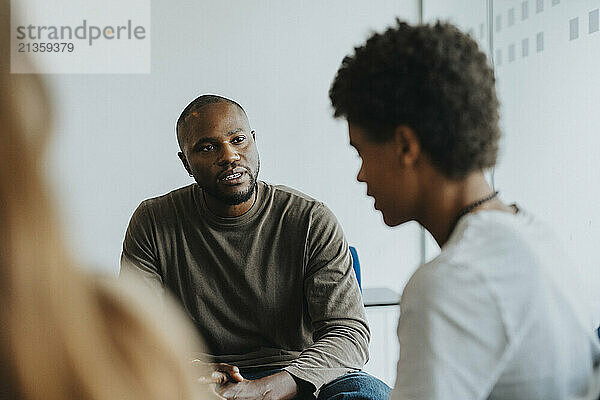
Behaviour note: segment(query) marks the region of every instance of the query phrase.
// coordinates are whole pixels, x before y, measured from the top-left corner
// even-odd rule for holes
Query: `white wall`
[[[339,218],[350,242],[358,248],[363,268],[364,286],[387,286],[399,290],[420,260],[418,228],[414,225],[392,230],[387,229],[367,197],[365,187],[354,180],[359,166],[358,158],[348,144],[345,122],[332,120],[328,96],[329,86],[342,59],[356,45],[363,42],[372,30],[380,30],[393,23],[396,16],[417,22],[417,2],[413,0],[347,1],[155,1],[152,5],[152,73],[148,75],[76,75],[48,76],[56,98],[58,112],[57,133],[52,150],[49,171],[54,178],[58,200],[68,223],[67,231],[81,258],[92,266],[111,273],[117,273],[121,244],[128,221],[135,207],[145,198],[160,195],[191,182],[178,160],[174,124],[184,106],[200,93],[216,93],[233,98],[245,107],[257,137],[262,164],[261,179],[295,187],[325,202]]]

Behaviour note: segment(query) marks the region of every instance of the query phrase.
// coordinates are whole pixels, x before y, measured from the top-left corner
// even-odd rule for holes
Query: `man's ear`
[[[190,176],[193,176],[191,169],[187,160],[183,152],[178,152],[178,156],[180,159],[184,167]]]
[[[394,137],[394,141],[399,159],[402,165],[411,166],[416,163],[421,154],[420,142],[413,129],[406,125],[400,125],[395,128]]]

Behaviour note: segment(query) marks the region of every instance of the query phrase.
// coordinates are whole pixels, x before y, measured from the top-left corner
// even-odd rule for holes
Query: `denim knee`
[[[317,399],[320,400],[387,400],[391,391],[390,387],[380,380],[364,372],[360,371],[346,374],[324,385],[320,390]]]

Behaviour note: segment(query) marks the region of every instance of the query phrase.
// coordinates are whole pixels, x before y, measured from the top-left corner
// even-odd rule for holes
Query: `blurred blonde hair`
[[[138,302],[136,289],[121,290],[114,284],[93,279],[77,267],[66,249],[41,172],[41,164],[51,118],[43,84],[37,75],[11,75],[9,70],[10,20],[8,0],[0,0],[0,164],[0,358],[0,398],[21,399],[181,399],[204,398],[212,396],[206,388],[195,383],[185,359],[202,348],[179,311],[169,307],[159,321]]]

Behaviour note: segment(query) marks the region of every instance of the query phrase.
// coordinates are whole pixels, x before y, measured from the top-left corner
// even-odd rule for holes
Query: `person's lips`
[[[373,199],[373,207],[378,210],[379,210],[377,206],[377,202],[375,198],[371,193],[367,192],[367,196]]]
[[[236,167],[236,168],[228,170],[222,173],[218,177],[218,182],[227,185],[236,185],[241,183],[245,180],[247,176],[247,170],[241,167]]]

